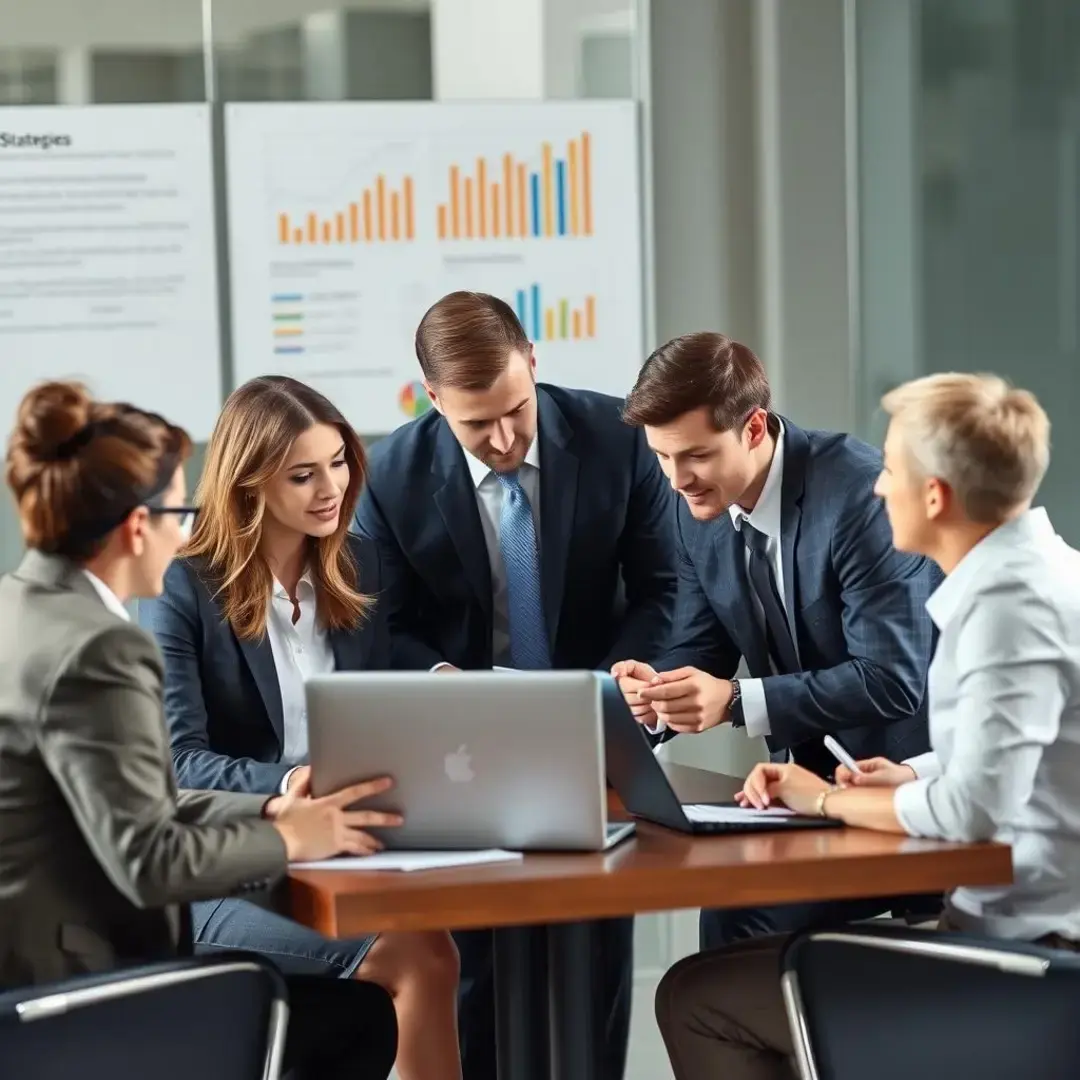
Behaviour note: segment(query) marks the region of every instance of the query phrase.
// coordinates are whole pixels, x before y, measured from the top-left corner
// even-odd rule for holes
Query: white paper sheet
[[[324,860],[291,863],[292,867],[298,869],[319,869],[361,871],[401,871],[406,872],[516,861],[520,861],[523,854],[500,849],[485,849],[470,851],[385,851],[371,856],[353,857],[341,857]]]
[[[780,807],[771,807],[761,810],[754,808],[744,808],[737,806],[693,804],[684,804],[683,809],[690,822],[709,822],[732,823],[751,821],[766,818],[780,818],[794,816],[794,811]]]

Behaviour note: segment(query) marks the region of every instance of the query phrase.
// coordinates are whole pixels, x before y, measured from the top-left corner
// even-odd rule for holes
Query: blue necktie
[[[541,591],[540,568],[535,526],[531,505],[515,471],[510,473],[494,473],[503,490],[503,502],[500,520],[500,549],[507,578],[511,660],[514,667],[521,669],[548,669],[551,665]]]

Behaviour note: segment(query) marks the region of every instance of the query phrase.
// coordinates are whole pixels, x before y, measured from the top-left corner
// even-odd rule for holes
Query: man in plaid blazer
[[[927,750],[926,679],[935,637],[925,604],[941,576],[926,560],[896,552],[882,502],[872,492],[883,461],[878,450],[848,435],[803,430],[771,410],[771,388],[754,352],[720,334],[704,333],[681,337],[660,348],[646,362],[625,407],[624,420],[642,428],[680,500],[677,512],[678,595],[672,640],[664,657],[647,662],[629,658],[612,669],[637,718],[656,736],[703,731],[724,722],[766,741],[773,759],[791,760],[830,778],[838,764],[822,743],[832,733],[856,759],[883,756],[899,761]],[[890,907],[888,899],[845,905],[793,905],[767,910],[702,913],[702,945],[717,946],[751,934],[792,931],[821,920],[870,916]],[[742,659],[750,677],[735,677]]]

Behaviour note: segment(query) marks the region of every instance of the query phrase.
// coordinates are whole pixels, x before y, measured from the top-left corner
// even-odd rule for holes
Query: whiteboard
[[[496,294],[515,307],[535,348],[541,380],[625,395],[644,359],[637,109],[632,102],[499,103],[347,103],[235,104],[226,105],[226,158],[235,381],[264,373],[290,374],[320,389],[366,434],[386,433],[428,408],[413,347],[414,332],[425,310],[445,293],[462,288]]]
[[[200,441],[208,437],[220,406],[221,379],[209,106],[203,105],[130,105],[116,106],[0,108],[0,412],[8,429],[23,393],[38,380],[79,377],[103,400],[121,400],[161,413]]]

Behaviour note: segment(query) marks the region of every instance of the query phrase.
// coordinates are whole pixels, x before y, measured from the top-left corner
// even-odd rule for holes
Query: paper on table
[[[369,856],[353,857],[346,856],[323,860],[291,863],[292,868],[361,871],[415,871],[515,861],[521,860],[522,853],[498,849],[486,849],[467,851],[386,851]]]
[[[794,811],[780,807],[771,807],[761,810],[751,807],[745,808],[733,805],[683,804],[683,811],[691,822],[739,823],[767,818],[780,818],[794,816]]]

